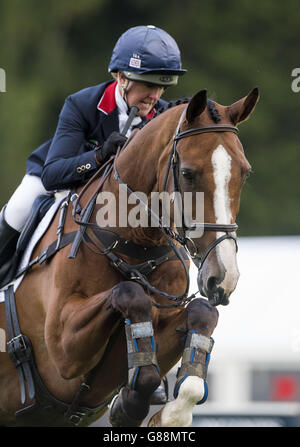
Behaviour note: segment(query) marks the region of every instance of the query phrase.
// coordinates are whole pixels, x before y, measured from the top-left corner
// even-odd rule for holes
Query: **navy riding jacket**
[[[111,81],[86,88],[67,97],[60,113],[57,127],[54,137],[43,144],[32,153],[27,160],[26,169],[26,174],[35,175],[41,177],[45,189],[49,191],[64,189],[68,189],[83,183],[99,168],[96,164],[94,156],[94,151],[87,147],[86,142],[90,140],[97,140],[101,146],[113,131],[119,131],[118,109],[115,98],[116,81]],[[161,99],[157,102],[157,107],[164,109],[168,103]],[[155,114],[154,108],[145,119],[151,119]]]

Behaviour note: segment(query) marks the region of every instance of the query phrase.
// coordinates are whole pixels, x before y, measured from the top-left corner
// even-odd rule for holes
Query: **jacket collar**
[[[104,113],[106,115],[107,115],[113,111],[117,106],[117,105],[115,97],[115,89],[117,85],[117,81],[114,81],[106,87],[106,88],[97,106],[97,109]],[[152,119],[155,114],[155,109],[154,107],[146,117],[146,120]]]
[[[117,106],[115,98],[115,90],[117,83],[116,81],[108,85],[105,90],[97,106],[97,109],[104,113],[106,115],[112,112]]]

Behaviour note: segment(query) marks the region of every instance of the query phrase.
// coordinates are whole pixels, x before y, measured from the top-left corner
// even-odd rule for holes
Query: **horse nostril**
[[[213,276],[209,277],[209,278],[207,282],[207,288],[209,291],[213,291],[216,290],[217,286],[217,281],[216,277]]]

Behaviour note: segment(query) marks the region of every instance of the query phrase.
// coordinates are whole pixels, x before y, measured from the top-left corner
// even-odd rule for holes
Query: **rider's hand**
[[[103,145],[96,149],[95,150],[95,158],[97,163],[100,164],[104,163],[111,155],[115,155],[116,154],[119,147],[123,147],[128,138],[118,132],[114,131],[105,142]]]

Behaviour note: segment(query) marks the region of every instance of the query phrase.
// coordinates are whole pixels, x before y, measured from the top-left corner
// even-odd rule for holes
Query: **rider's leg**
[[[9,201],[6,207],[5,212],[5,220],[11,227],[20,232],[25,224],[31,210],[34,201],[38,196],[47,192],[43,185],[40,177],[32,175],[25,175],[21,183],[12,196]]]
[[[7,204],[2,210],[0,216],[0,267],[4,266],[11,258],[15,251],[16,245],[21,231],[30,213],[33,203],[37,196],[47,193],[40,178],[36,176],[29,175],[25,175],[21,183],[12,196]],[[5,272],[1,271],[0,276],[3,276],[9,269],[10,265],[5,265]]]

